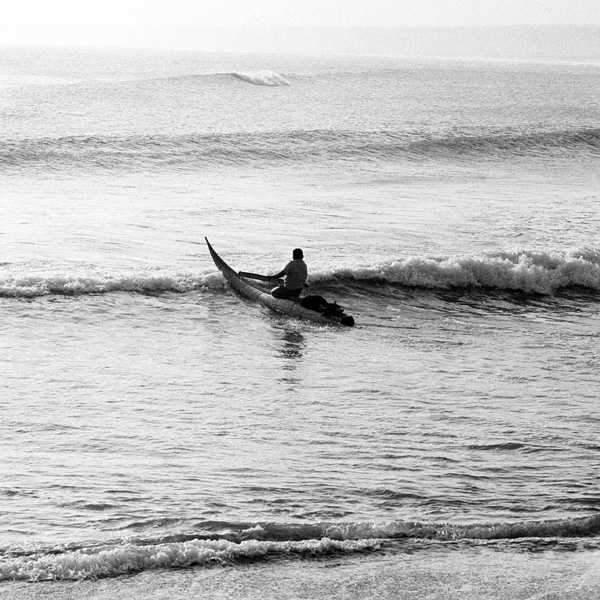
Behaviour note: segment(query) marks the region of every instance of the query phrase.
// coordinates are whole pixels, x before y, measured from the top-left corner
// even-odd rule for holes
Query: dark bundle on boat
[[[335,302],[330,303],[323,297],[319,295],[309,295],[302,298],[300,302],[301,306],[310,310],[323,314],[324,316],[338,318],[340,319],[340,323],[344,325],[350,326],[354,325],[354,318],[345,314],[343,308]]]

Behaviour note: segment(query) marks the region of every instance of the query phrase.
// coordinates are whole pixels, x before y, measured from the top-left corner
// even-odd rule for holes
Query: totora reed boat
[[[320,312],[303,307],[300,299],[296,300],[280,299],[274,298],[267,289],[252,281],[248,276],[253,274],[234,271],[217,253],[211,245],[207,238],[205,238],[210,253],[215,264],[227,281],[239,294],[256,301],[274,311],[283,314],[324,324],[339,324],[349,326],[354,326],[354,320],[351,316],[343,314],[335,315],[327,315]],[[269,277],[260,277],[265,281],[270,281]]]

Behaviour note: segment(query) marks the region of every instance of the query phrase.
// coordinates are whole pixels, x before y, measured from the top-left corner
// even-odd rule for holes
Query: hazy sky
[[[204,28],[318,26],[438,26],[528,24],[565,24],[600,25],[600,0],[0,0],[0,44],[181,47],[193,45],[194,35]]]

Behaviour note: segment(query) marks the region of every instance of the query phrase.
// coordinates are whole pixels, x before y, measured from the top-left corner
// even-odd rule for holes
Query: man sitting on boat
[[[307,285],[307,266],[303,260],[304,256],[301,248],[295,248],[292,255],[293,260],[289,262],[281,272],[271,277],[274,279],[285,277],[284,282],[280,285],[271,291],[272,296],[279,299],[294,299],[299,297],[301,292]]]

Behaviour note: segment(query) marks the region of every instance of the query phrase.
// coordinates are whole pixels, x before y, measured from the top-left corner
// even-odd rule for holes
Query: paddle
[[[279,280],[271,277],[258,274],[240,271],[238,274],[241,277],[249,278],[250,279],[254,279],[266,282],[274,282],[276,283],[281,280]]]

